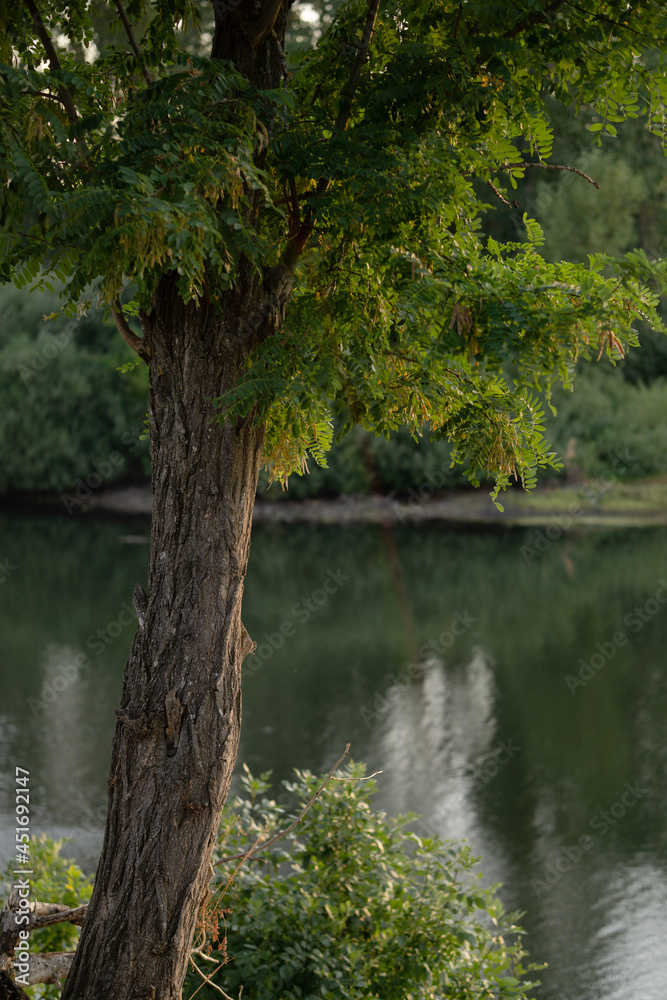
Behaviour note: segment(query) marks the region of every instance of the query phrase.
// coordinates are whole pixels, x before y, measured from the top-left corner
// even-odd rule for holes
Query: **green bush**
[[[143,364],[125,376],[116,370],[134,356],[115,331],[94,309],[79,321],[63,316],[45,323],[44,316],[58,309],[57,295],[29,294],[7,287],[0,289],[0,309],[4,317],[0,339],[0,393],[4,402],[0,414],[0,493],[16,490],[65,490],[103,468],[102,480],[106,481],[131,472],[147,473],[148,446],[137,442],[147,408],[147,368]],[[109,464],[110,453],[117,452],[119,457]]]
[[[362,779],[364,767],[353,764],[341,777],[330,783],[292,835],[252,860],[222,876],[201,922],[215,966],[195,955],[195,961],[209,973],[224,963],[211,980],[228,994],[260,1000],[420,1000],[524,997],[533,984],[523,981],[522,951],[515,937],[521,933],[488,889],[481,888],[469,848],[409,832],[416,816],[391,819],[368,804],[375,783]],[[226,855],[248,850],[257,840],[288,825],[318,788],[321,781],[308,772],[298,772],[295,783],[286,783],[288,805],[282,807],[268,797],[267,775],[255,780],[246,769],[242,795],[225,809],[222,828],[227,830],[221,850]],[[203,980],[191,971],[183,996],[192,996]],[[221,995],[204,985],[197,995],[208,999]]]
[[[526,980],[519,937],[521,931],[473,871],[476,862],[467,847],[410,832],[416,816],[391,819],[368,804],[375,782],[363,780],[364,765],[350,765],[322,794],[292,834],[241,867],[221,868],[199,922],[197,948],[210,954],[215,966],[195,954],[195,961],[209,973],[222,964],[211,980],[225,990],[259,1000],[437,1000],[444,995],[461,1000],[525,998],[534,984]],[[292,822],[322,782],[309,772],[297,772],[297,781],[285,784],[280,806],[269,795],[268,775],[253,779],[246,767],[241,794],[226,806],[221,822],[222,840],[217,856],[240,853]],[[90,899],[93,884],[72,861],[60,857],[63,843],[44,836],[30,840],[31,898],[75,907]],[[74,951],[80,930],[64,922],[31,934],[31,952]],[[208,1000],[219,995],[191,970],[183,994]],[[29,987],[28,991],[37,1000],[59,1000],[60,986]],[[12,863],[2,875],[7,893],[14,879]]]
[[[627,456],[629,462],[621,477],[630,480],[664,475],[667,470],[667,379],[657,379],[649,385],[640,384],[634,385],[623,378],[618,370],[602,364],[598,366],[587,365],[576,375],[574,393],[559,391],[555,397],[558,414],[548,420],[547,432],[560,455],[575,452],[569,463],[569,472],[576,478],[592,478],[608,470],[618,455]]]
[[[92,878],[85,876],[81,870],[72,860],[60,857],[64,841],[51,839],[44,834],[30,839],[29,858],[32,872],[30,890],[31,899],[39,902],[61,903],[73,908],[88,902],[92,894]],[[45,953],[75,950],[80,932],[79,927],[64,922],[33,932],[30,937],[30,952]],[[40,1000],[59,1000],[62,989],[58,986],[36,986],[25,989],[28,995]],[[14,864],[9,864],[1,876],[7,893],[14,881]]]

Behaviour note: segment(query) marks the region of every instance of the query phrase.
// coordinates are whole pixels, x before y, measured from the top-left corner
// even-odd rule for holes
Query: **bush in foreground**
[[[218,988],[206,984],[193,967],[187,978],[182,997],[209,1000],[224,994],[245,1000],[457,1000],[522,1000],[535,984],[528,981],[522,964],[521,931],[473,871],[476,861],[467,847],[411,832],[416,816],[389,818],[368,804],[376,783],[363,778],[363,765],[353,765],[330,783],[294,831],[252,860],[219,867],[201,914],[193,960]],[[245,852],[292,823],[323,781],[308,772],[297,772],[296,782],[286,784],[281,805],[269,797],[268,774],[255,779],[246,768],[240,794],[224,808],[218,857]],[[31,898],[75,906],[90,899],[92,885],[75,863],[61,857],[62,842],[45,837],[31,839]],[[29,946],[34,953],[73,950],[79,935],[79,929],[64,923],[34,933]],[[60,986],[36,986],[26,990],[36,1000],[59,1000]],[[11,864],[4,874],[7,889],[13,878]]]
[[[368,804],[375,782],[363,780],[364,767],[353,764],[341,778],[332,781],[291,835],[234,870],[235,862],[216,868],[220,874],[201,919],[199,949],[216,961],[214,965],[195,953],[194,960],[208,976],[223,963],[211,980],[228,995],[256,1000],[436,1000],[440,998],[523,998],[534,984],[526,982],[519,928],[473,871],[475,863],[469,848],[410,832],[416,816],[391,819]],[[223,818],[224,837],[218,857],[249,850],[255,842],[290,825],[321,782],[309,772],[297,772],[296,782],[286,784],[280,805],[269,797],[268,775],[255,780],[246,770],[241,795],[226,808]],[[192,972],[183,995],[190,998],[203,980]],[[205,984],[197,995],[208,999],[221,994]]]
[[[61,856],[64,840],[55,840],[43,835],[31,838],[29,850],[30,868],[33,873],[30,877],[30,901],[60,903],[74,908],[90,900],[93,888],[92,878],[86,876],[75,862]],[[32,932],[30,940],[30,951],[40,953],[63,952],[75,950],[80,932],[79,928],[64,922]],[[61,988],[56,985],[27,987],[25,992],[36,1000],[60,1000]],[[10,862],[0,877],[7,892],[15,880],[16,864]]]

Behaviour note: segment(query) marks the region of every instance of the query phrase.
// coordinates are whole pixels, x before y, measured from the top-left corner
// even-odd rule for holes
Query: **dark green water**
[[[667,529],[587,531],[556,540],[542,556],[533,551],[534,531],[458,532],[448,527],[402,527],[394,532],[403,579],[405,599],[380,528],[256,527],[243,617],[261,655],[245,665],[244,728],[240,757],[256,771],[272,768],[276,778],[288,777],[295,766],[324,770],[351,741],[353,756],[380,771],[378,804],[392,812],[415,810],[443,836],[468,837],[508,906],[522,910],[532,958],[547,962],[539,1000],[664,1000],[667,992],[667,691],[666,679],[667,589]],[[0,705],[0,845],[3,862],[11,854],[14,827],[10,794],[14,765],[31,769],[33,830],[73,837],[72,852],[92,867],[101,839],[109,749],[127,649],[133,632],[124,608],[138,579],[145,583],[147,524],[3,515],[0,521],[0,605],[2,701]],[[421,683],[408,681],[415,640],[427,665]]]

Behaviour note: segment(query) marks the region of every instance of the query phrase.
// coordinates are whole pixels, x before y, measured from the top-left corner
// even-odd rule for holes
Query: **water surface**
[[[667,702],[664,652],[667,634],[667,529],[581,530],[547,543],[530,530],[459,531],[434,525],[397,527],[390,538],[377,526],[339,528],[291,525],[255,527],[243,618],[260,649],[244,670],[244,727],[239,758],[257,772],[271,768],[276,779],[290,776],[292,767],[326,770],[350,741],[354,757],[381,771],[377,803],[391,812],[418,811],[425,829],[471,840],[488,880],[503,882],[502,897],[508,907],[523,910],[531,955],[550,964],[542,974],[541,1000],[664,1000],[667,977]],[[135,582],[146,583],[147,523],[0,515],[0,564],[10,568],[0,586],[1,681],[0,728],[0,845],[3,862],[10,854],[14,829],[10,795],[15,764],[31,771],[33,829],[72,837],[71,852],[91,868],[100,847],[110,743],[131,632],[128,611]],[[421,680],[410,664],[424,664]]]

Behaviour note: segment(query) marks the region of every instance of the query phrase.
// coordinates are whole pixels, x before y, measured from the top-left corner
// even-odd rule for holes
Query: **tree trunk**
[[[75,959],[63,993],[63,1000],[175,1000],[180,997],[200,904],[211,875],[210,860],[237,753],[241,714],[241,661],[253,646],[241,622],[241,601],[248,557],[252,514],[265,430],[248,419],[232,426],[214,421],[211,400],[236,383],[252,347],[280,322],[289,284],[281,273],[278,291],[255,277],[244,292],[229,293],[224,310],[183,304],[170,280],[164,280],[143,328],[151,351],[150,430],[153,471],[153,507],[148,596],[138,587],[134,594],[139,624],[131,649],[113,745],[106,832],[93,895]]]
[[[249,418],[232,426],[215,421],[211,401],[238,383],[252,350],[280,328],[291,289],[294,260],[265,269],[263,277],[242,258],[233,288],[216,303],[184,304],[176,290],[175,274],[164,278],[142,323],[150,358],[150,428],[153,486],[153,505],[148,596],[138,587],[134,595],[139,624],[129,656],[113,745],[106,830],[95,886],[77,952],[63,991],[63,1000],[176,1000],[180,997],[199,909],[211,876],[210,861],[237,754],[241,715],[241,662],[253,646],[241,622],[241,603],[264,430]],[[292,0],[266,0],[262,3],[215,3],[214,58],[231,59],[254,87],[277,88],[284,74],[283,42],[286,14]],[[246,217],[250,225],[257,224],[258,193],[247,192]]]

